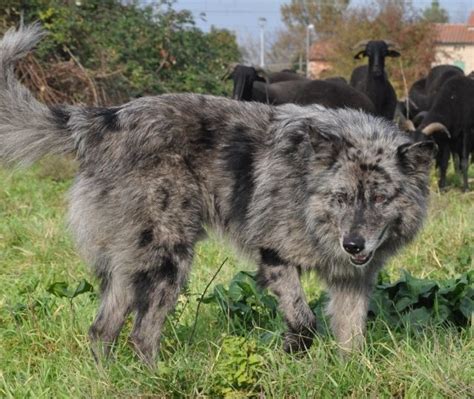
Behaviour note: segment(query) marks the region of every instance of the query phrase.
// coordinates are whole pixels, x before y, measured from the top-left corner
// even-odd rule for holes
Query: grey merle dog
[[[291,104],[278,107],[195,94],[179,94],[140,98],[118,107],[102,108],[67,106],[48,107],[40,103],[15,78],[13,67],[16,61],[34,47],[43,34],[37,25],[7,31],[0,45],[0,159],[6,164],[28,164],[50,153],[74,153],[79,163],[79,171],[70,195],[69,223],[79,250],[101,281],[101,306],[89,332],[96,354],[106,355],[117,338],[127,316],[133,312],[135,320],[131,338],[140,356],[152,363],[158,350],[162,327],[189,275],[195,243],[205,235],[205,227],[213,228],[228,237],[257,263],[259,281],[276,295],[288,327],[284,342],[285,350],[294,351],[310,347],[316,320],[306,301],[300,282],[300,273],[315,269],[327,285],[330,297],[327,310],[334,335],[342,348],[351,350],[362,343],[370,293],[378,272],[390,256],[414,238],[425,216],[428,196],[428,177],[434,144],[428,142],[414,143],[391,123],[355,110],[329,110],[319,106],[300,107]]]

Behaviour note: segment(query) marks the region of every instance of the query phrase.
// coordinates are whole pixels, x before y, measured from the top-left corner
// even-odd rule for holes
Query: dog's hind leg
[[[316,328],[316,318],[306,301],[300,280],[300,274],[298,268],[288,264],[284,264],[274,252],[270,250],[262,250],[262,259],[258,274],[258,280],[261,285],[268,288],[278,297],[279,303],[279,307],[287,323],[288,330],[285,334],[284,350],[288,352],[297,352],[306,350],[311,346]]]
[[[134,295],[134,305],[136,312],[136,318],[131,336],[131,340],[140,357],[152,365],[159,348],[161,331],[167,315],[175,307],[181,288],[185,284],[192,260],[192,244],[188,245],[182,243],[167,247],[158,247],[150,250],[150,255],[154,261],[146,269],[138,271],[132,276],[131,282]]]
[[[104,357],[108,357],[109,353],[121,330],[127,316],[131,310],[133,298],[130,296],[126,279],[117,273],[113,274],[104,273],[100,276],[101,280],[101,304],[95,320],[89,330],[89,335],[91,342],[91,349],[97,362]]]

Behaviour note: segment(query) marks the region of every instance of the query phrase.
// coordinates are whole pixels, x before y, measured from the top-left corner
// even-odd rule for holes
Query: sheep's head
[[[359,42],[355,45],[353,49],[358,51],[353,58],[357,59],[361,59],[363,57],[368,57],[370,61],[369,62],[372,66],[372,71],[375,76],[382,76],[384,73],[384,61],[385,57],[399,57],[400,53],[395,43],[387,40],[367,40]]]
[[[233,79],[234,83],[233,95],[232,98],[237,100],[252,101],[252,89],[254,81],[261,81],[266,82],[267,80],[266,73],[261,68],[249,66],[239,65],[241,64],[232,65],[233,69],[231,73],[228,75],[230,79]]]

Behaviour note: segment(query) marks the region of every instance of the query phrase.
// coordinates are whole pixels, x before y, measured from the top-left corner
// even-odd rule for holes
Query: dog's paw
[[[313,334],[309,331],[302,333],[297,333],[288,331],[284,335],[284,339],[283,348],[285,352],[294,354],[303,353],[307,351],[311,347],[313,340]]]
[[[140,360],[151,369],[156,369],[157,365],[156,357],[159,350],[159,343],[151,342],[149,340],[145,339],[135,334],[133,334],[129,337],[128,342]]]

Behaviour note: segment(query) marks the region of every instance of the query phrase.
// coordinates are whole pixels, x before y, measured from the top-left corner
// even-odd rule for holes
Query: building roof
[[[470,26],[474,26],[474,12],[473,10],[470,14],[469,18],[468,19],[468,23],[466,23]]]
[[[436,42],[438,44],[474,44],[474,10],[470,15],[466,24],[451,24],[447,23],[443,24],[436,24],[438,35]]]
[[[321,40],[312,44],[310,50],[309,59],[312,61],[324,61],[328,60],[330,54],[333,49],[333,44],[328,40]]]

